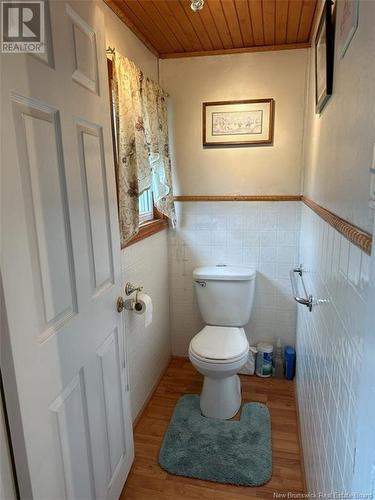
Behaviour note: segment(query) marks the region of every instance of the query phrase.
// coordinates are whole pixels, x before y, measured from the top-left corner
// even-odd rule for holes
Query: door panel
[[[125,446],[123,422],[121,417],[122,413],[122,406],[120,386],[120,358],[118,350],[119,343],[117,339],[118,335],[115,330],[108,338],[98,351],[98,355],[100,366],[101,380],[101,384],[103,391],[104,415],[105,415],[106,433],[108,437],[108,458],[109,482],[111,482],[121,461],[123,460],[125,453]]]
[[[79,148],[83,187],[85,198],[86,222],[88,229],[89,246],[93,287],[93,293],[98,294],[100,290],[113,284],[113,266],[110,225],[107,188],[105,170],[102,129],[98,126],[81,121],[77,124]]]
[[[29,99],[18,95],[12,95],[13,109],[19,161],[19,165],[23,186],[23,195],[25,200],[30,253],[33,269],[35,307],[38,311],[38,329],[37,336],[40,341],[44,340],[74,315],[77,310],[75,281],[65,176],[58,112],[41,103],[33,102]]]
[[[2,128],[1,265],[18,402],[20,408],[23,432],[18,432],[20,443],[15,443],[16,461],[25,449],[29,476],[21,478],[23,497],[47,500],[65,498],[88,500],[118,498],[134,456],[122,316],[116,312],[116,299],[122,292],[118,222],[104,38],[104,21],[99,2],[49,2],[52,39],[50,44],[53,66],[31,55],[2,55],[2,115],[7,127]]]
[[[89,438],[87,408],[87,402],[84,387],[82,371],[81,371],[64,390],[60,396],[53,402],[50,408],[56,420],[56,440],[59,444],[62,461],[62,469],[61,473],[63,474],[66,498],[83,499],[95,498],[95,491],[93,479],[93,469]]]
[[[70,5],[66,5],[66,12],[72,23],[73,46],[75,63],[72,75],[73,80],[95,93],[99,93],[98,84],[97,59],[96,39],[94,30],[84,21]]]
[[[44,14],[45,24],[44,28],[45,36],[45,52],[43,53],[32,54],[32,56],[37,58],[44,63],[54,69],[54,54],[52,42],[51,24],[49,4],[48,0],[41,0],[44,5]]]

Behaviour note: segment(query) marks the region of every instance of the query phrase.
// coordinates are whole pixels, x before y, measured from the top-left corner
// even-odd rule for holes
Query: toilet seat
[[[232,363],[242,358],[248,353],[249,347],[248,341],[243,328],[231,327],[209,326],[205,326],[190,342],[189,350],[192,355],[199,360],[215,363]]]
[[[189,348],[189,358],[191,362],[197,366],[205,367],[209,368],[213,370],[217,369],[219,373],[223,369],[234,366],[240,363],[240,367],[238,369],[242,368],[248,357],[248,351],[241,355],[230,359],[220,360],[209,358],[204,358],[197,355],[192,352],[191,348]]]

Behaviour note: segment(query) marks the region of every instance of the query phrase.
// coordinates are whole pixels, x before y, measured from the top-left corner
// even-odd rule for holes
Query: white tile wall
[[[187,355],[188,346],[191,339],[203,326],[198,307],[195,298],[192,276],[193,269],[198,266],[222,263],[230,265],[245,265],[257,269],[255,298],[252,316],[246,330],[251,344],[261,340],[275,341],[279,336],[284,343],[295,344],[296,307],[291,297],[289,277],[289,270],[298,263],[298,247],[300,224],[300,202],[177,202],[176,206],[178,222],[177,229],[169,231],[169,255],[172,352],[176,355]]]
[[[167,237],[167,231],[162,231],[123,250],[122,255],[122,263],[124,282],[130,281],[134,284],[144,286],[144,292],[151,296],[153,303],[153,323],[148,327],[144,328],[144,317],[131,312],[125,311],[125,322],[129,368],[129,378],[133,420],[149,395],[169,360],[171,354],[169,320],[168,264]]]
[[[354,466],[358,387],[361,367],[366,298],[369,281],[369,257],[337,232],[303,204],[301,226],[300,259],[306,269],[305,282],[307,290],[318,298],[328,298],[331,303],[315,307],[311,314],[305,306],[298,306],[297,345],[297,385],[307,486],[309,492],[350,492]]]

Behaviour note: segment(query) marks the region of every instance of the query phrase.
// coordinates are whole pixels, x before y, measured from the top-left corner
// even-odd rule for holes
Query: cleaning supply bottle
[[[273,376],[276,378],[280,378],[278,379],[284,378],[284,368],[282,352],[282,347],[281,340],[282,339],[278,338],[276,345],[274,360],[273,367]]]
[[[285,353],[285,376],[287,380],[291,380],[294,378],[295,372],[296,352],[293,346],[287,346],[286,345],[284,355]]]
[[[256,373],[259,377],[270,377],[272,374],[273,344],[268,344],[264,342],[259,342],[257,345],[256,371]]]

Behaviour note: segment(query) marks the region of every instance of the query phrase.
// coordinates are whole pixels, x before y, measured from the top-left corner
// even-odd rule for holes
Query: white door
[[[0,499],[5,500],[16,500],[16,494],[14,484],[13,475],[10,452],[8,444],[8,438],[6,429],[5,418],[5,414],[2,400],[0,399]]]
[[[38,500],[73,499],[89,500],[118,498],[134,456],[122,319],[116,308],[116,299],[121,293],[120,249],[112,147],[104,33],[104,18],[99,4],[93,1],[50,1],[50,30],[47,23],[48,50],[45,56],[2,54],[2,183],[1,266],[17,392],[21,415],[28,470],[18,478],[24,497]]]

